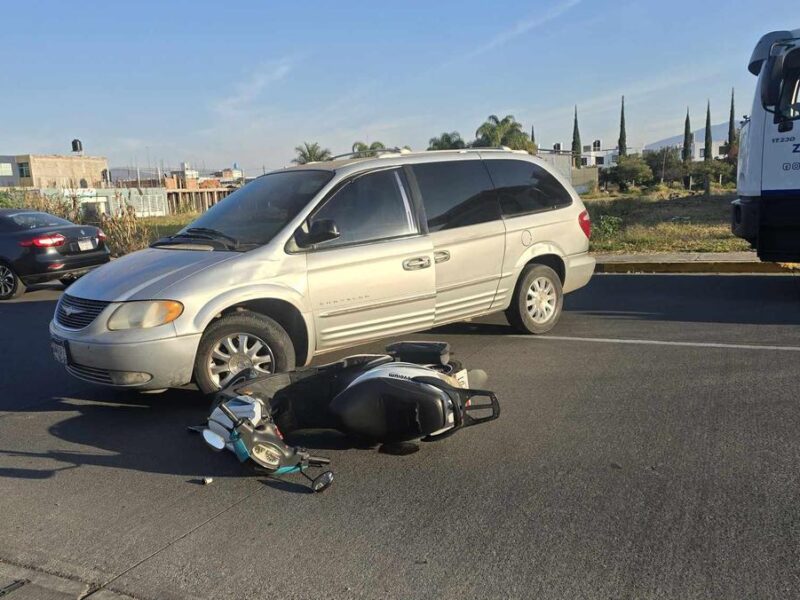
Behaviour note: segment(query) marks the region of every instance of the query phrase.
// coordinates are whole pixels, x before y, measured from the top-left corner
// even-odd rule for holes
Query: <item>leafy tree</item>
[[[618,142],[618,146],[619,156],[626,156],[627,154],[626,128],[625,121],[625,113],[624,96],[622,96],[621,106],[620,127],[620,132]]]
[[[457,131],[454,131],[449,133],[445,132],[437,137],[432,137],[429,141],[429,145],[428,150],[439,150],[462,149],[466,147],[466,144]]]
[[[472,146],[477,147],[494,147],[505,146],[517,150],[525,150],[529,152],[535,152],[536,148],[526,133],[522,131],[522,125],[511,115],[507,115],[501,119],[495,115],[490,115],[487,119],[476,131],[476,139]]]
[[[352,146],[352,151],[359,157],[365,157],[377,155],[377,151],[383,150],[387,147],[382,142],[376,141],[368,145],[362,141],[357,141]]]
[[[319,144],[315,142],[311,143],[305,141],[303,144],[296,147],[297,157],[291,161],[296,164],[304,164],[329,160],[331,158],[331,154],[330,150],[321,148]]]
[[[692,159],[692,153],[693,135],[691,129],[689,111],[687,106],[687,110],[685,122],[684,135],[682,151],[682,158],[684,163],[690,163]]]
[[[662,183],[670,183],[681,179],[684,175],[685,170],[681,160],[680,150],[676,147],[665,147],[658,150],[645,152],[643,155],[644,160],[650,168],[653,175],[657,179]]]
[[[692,177],[698,179],[702,179],[706,188],[706,193],[710,193],[710,181],[727,183],[731,183],[735,182],[734,167],[725,160],[713,159],[709,161],[704,160],[695,162],[690,166],[689,172]]]
[[[635,155],[620,156],[616,166],[610,169],[610,178],[618,184],[621,190],[626,190],[631,186],[641,185],[649,183],[653,178],[653,172],[650,167],[641,156],[634,154]]]
[[[581,168],[581,154],[582,150],[577,115],[577,106],[575,106],[572,140],[572,157],[573,163],[576,168]]]

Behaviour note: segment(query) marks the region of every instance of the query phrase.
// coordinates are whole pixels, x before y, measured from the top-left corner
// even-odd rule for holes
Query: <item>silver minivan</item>
[[[567,181],[542,160],[524,153],[484,149],[417,153],[388,152],[372,157],[307,164],[263,175],[220,202],[174,236],[157,241],[150,248],[120,258],[84,276],[62,295],[50,326],[53,354],[73,376],[90,382],[149,390],[180,386],[194,381],[204,393],[214,392],[245,367],[264,373],[291,370],[320,354],[380,338],[422,330],[503,310],[516,330],[537,334],[550,331],[560,317],[563,295],[587,284],[594,270],[594,259],[588,255],[590,221],[581,200]]]

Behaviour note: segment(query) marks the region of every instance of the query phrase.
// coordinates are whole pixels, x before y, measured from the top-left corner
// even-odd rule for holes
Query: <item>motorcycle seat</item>
[[[330,405],[330,411],[339,421],[344,431],[369,439],[387,442],[401,442],[420,438],[446,427],[449,398],[439,389],[431,385],[398,378],[380,377],[355,383],[336,395]]]

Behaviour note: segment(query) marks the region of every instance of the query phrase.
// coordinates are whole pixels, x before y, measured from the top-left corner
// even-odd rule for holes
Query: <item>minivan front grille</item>
[[[112,385],[113,381],[108,370],[102,369],[72,363],[67,366],[67,371],[74,376],[81,379],[95,383]]]
[[[92,323],[95,319],[110,303],[105,301],[100,301],[77,298],[67,294],[63,294],[58,304],[56,312],[56,320],[58,324],[66,328],[73,329],[83,329]]]

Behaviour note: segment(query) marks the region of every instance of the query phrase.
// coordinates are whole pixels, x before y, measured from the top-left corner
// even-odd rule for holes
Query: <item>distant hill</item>
[[[681,134],[644,145],[644,150],[658,150],[664,147],[683,146],[683,134]],[[712,141],[727,142],[728,130],[728,122],[711,125]],[[693,131],[695,143],[703,144],[705,137],[705,127]]]

